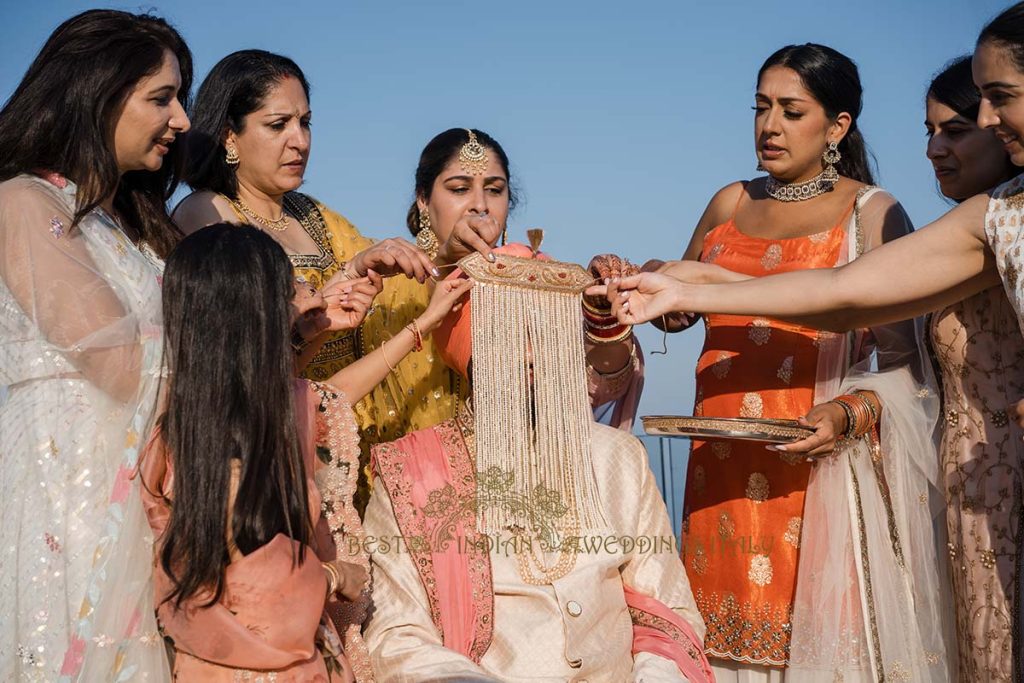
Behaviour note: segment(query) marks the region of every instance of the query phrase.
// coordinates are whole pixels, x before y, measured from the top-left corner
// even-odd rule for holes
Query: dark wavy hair
[[[979,45],[990,42],[1006,49],[1019,70],[1024,72],[1024,2],[1017,2],[1002,12],[985,26],[980,33],[977,43]]]
[[[804,86],[823,107],[828,117],[834,118],[844,111],[851,116],[852,121],[847,133],[838,146],[842,158],[835,168],[842,175],[867,184],[874,184],[874,178],[869,161],[866,143],[857,122],[862,109],[862,88],[857,66],[851,59],[834,49],[820,44],[808,43],[801,45],[788,45],[776,51],[764,62],[758,73],[758,83],[769,68],[780,66],[791,69],[799,75]]]
[[[191,114],[191,128],[186,137],[188,153],[184,180],[195,190],[216,192],[233,199],[237,198],[238,186],[235,170],[225,162],[226,149],[224,143],[227,131],[241,133],[244,129],[245,117],[260,108],[270,91],[284,79],[292,77],[299,81],[308,100],[310,93],[310,86],[303,72],[292,59],[263,50],[250,49],[231,53],[218,62],[200,85]]]
[[[212,590],[211,604],[220,598],[229,557],[227,519],[232,460],[240,462],[241,475],[234,506],[230,534],[241,553],[249,554],[282,532],[300,543],[296,561],[303,562],[306,544],[311,540],[306,481],[293,404],[294,353],[290,344],[291,302],[294,295],[293,268],[282,247],[257,228],[220,223],[204,228],[183,239],[167,259],[163,282],[164,352],[170,373],[166,409],[160,419],[164,442],[175,469],[171,514],[159,558],[175,589],[166,597],[178,606],[201,590]]]
[[[426,145],[421,154],[415,174],[415,196],[407,215],[406,223],[409,230],[414,237],[420,230],[416,198],[430,199],[434,183],[447,164],[454,158],[470,139],[466,128],[451,128],[437,135]],[[472,129],[479,143],[496,154],[499,162],[508,179],[509,209],[514,209],[518,201],[518,193],[513,183],[508,156],[500,144],[487,133],[477,129]]]
[[[179,142],[173,143],[159,171],[131,171],[122,175],[118,168],[113,145],[114,118],[139,81],[161,69],[166,50],[177,56],[182,84],[176,97],[186,109],[192,80],[192,55],[179,33],[161,17],[110,10],[89,10],[66,20],[51,34],[0,113],[0,181],[19,174],[55,170],[78,184],[75,224],[113,193],[115,209],[126,219],[124,229],[133,240],[146,243],[164,257],[182,236],[167,214],[166,203],[176,188],[183,165]]]

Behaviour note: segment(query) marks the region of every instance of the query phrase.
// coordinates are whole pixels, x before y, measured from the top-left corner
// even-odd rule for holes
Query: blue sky
[[[727,183],[754,175],[751,99],[757,68],[770,53],[784,44],[813,41],[828,44],[857,60],[865,88],[865,109],[859,123],[878,161],[880,184],[900,199],[918,226],[933,220],[949,207],[938,195],[924,151],[923,93],[931,75],[952,57],[969,52],[982,25],[1009,3],[990,0],[872,0],[824,5],[816,0],[695,2],[691,0],[626,2],[530,0],[507,2],[293,0],[289,1],[183,1],[104,5],[138,12],[143,6],[167,17],[180,29],[195,54],[197,84],[217,60],[233,50],[258,47],[286,54],[301,64],[313,86],[314,144],[305,190],[340,211],[370,236],[404,235],[404,216],[412,197],[412,177],[420,149],[435,133],[453,126],[481,128],[500,141],[510,156],[514,178],[525,200],[510,222],[510,235],[523,237],[526,226],[547,228],[546,251],[560,258],[586,263],[592,254],[613,250],[636,261],[679,256],[711,194]],[[52,28],[74,13],[98,5],[82,2],[40,0],[6,4],[0,31],[0,98],[7,99]],[[693,401],[693,368],[703,339],[699,328],[669,338],[669,355],[648,357],[648,377],[640,414],[690,414]],[[650,328],[639,331],[648,351],[661,346],[660,334]]]

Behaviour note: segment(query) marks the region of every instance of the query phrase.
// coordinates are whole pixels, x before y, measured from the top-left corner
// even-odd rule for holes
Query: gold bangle
[[[383,342],[380,347],[381,352],[386,364],[391,372],[393,373],[395,372],[395,368],[388,359],[385,348],[387,341]]]
[[[599,345],[604,345],[618,343],[627,339],[633,334],[632,325],[626,325],[624,330],[620,333],[609,337],[604,337],[596,335],[588,328],[585,332],[587,339],[594,344]]]
[[[328,576],[328,587],[326,595],[328,599],[336,592],[339,586],[340,578],[340,574],[338,570],[332,563],[326,562],[321,562],[322,566]]]

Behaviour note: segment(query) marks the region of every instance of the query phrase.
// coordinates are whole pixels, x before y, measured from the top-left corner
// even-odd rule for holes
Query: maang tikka
[[[489,161],[487,152],[484,146],[480,144],[474,132],[470,129],[466,129],[469,137],[467,142],[463,145],[459,153],[458,158],[463,172],[469,175],[482,175],[486,170]]]

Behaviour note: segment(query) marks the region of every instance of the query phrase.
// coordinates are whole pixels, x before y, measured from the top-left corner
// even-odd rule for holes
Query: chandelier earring
[[[233,167],[239,165],[240,159],[237,150],[233,144],[227,144],[226,147],[225,161],[228,165]]]
[[[416,243],[428,256],[432,260],[436,258],[440,247],[438,238],[432,229],[428,213],[424,211],[419,211],[418,220],[420,229],[416,235]]]
[[[824,165],[824,170],[822,176],[822,180],[833,185],[839,181],[840,177],[836,167],[842,157],[838,149],[838,142],[828,142],[828,146],[822,156],[822,160]]]

